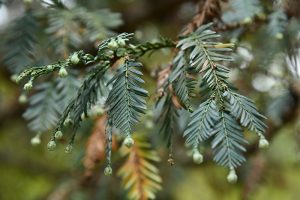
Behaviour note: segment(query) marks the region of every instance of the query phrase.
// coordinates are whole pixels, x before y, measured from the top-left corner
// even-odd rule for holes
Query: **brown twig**
[[[262,155],[263,154],[257,154],[255,157],[250,160],[251,164],[249,171],[247,174],[242,194],[242,199],[245,200],[249,199],[249,198],[251,194],[255,189],[258,183],[261,179],[264,172],[266,168],[265,161]]]
[[[186,35],[192,32],[201,25],[214,20],[215,18],[219,18],[220,17],[221,9],[221,1],[227,1],[225,0],[203,0],[199,2],[198,7],[197,13],[193,18],[191,22],[187,25],[183,33],[183,35]]]
[[[175,13],[182,4],[188,2],[188,1],[192,2],[196,2],[200,0],[152,0],[150,1],[139,1],[124,8],[124,7],[120,8],[124,12],[122,12],[124,20],[124,26],[120,27],[119,31],[123,32],[124,31],[135,31],[138,26],[147,21],[159,20],[159,21],[163,20],[168,17],[172,16],[172,13]]]

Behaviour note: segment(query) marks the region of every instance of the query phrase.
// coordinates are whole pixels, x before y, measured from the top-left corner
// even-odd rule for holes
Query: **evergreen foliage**
[[[25,119],[29,121],[28,125],[30,129],[36,132],[42,132],[49,131],[54,128],[57,123],[59,118],[69,102],[70,98],[72,98],[74,92],[78,89],[79,83],[77,79],[76,80],[74,76],[70,75],[64,79],[58,79],[54,81],[42,83],[36,87],[37,92],[29,98],[29,106],[23,115]]]
[[[112,124],[117,128],[121,130],[124,134],[128,135],[132,133],[132,128],[135,123],[139,122],[139,118],[141,114],[144,114],[147,108],[145,99],[142,97],[148,97],[148,92],[142,88],[141,89],[141,84],[144,84],[144,80],[139,77],[143,75],[140,70],[142,65],[134,60],[126,59],[123,65],[121,65],[115,76],[109,81],[108,85],[113,82],[112,90],[110,92],[106,103],[108,107],[108,113],[109,117],[112,121]]]
[[[261,27],[257,34],[267,35],[263,43],[259,40],[252,41],[254,48],[259,44],[260,49],[251,50],[251,55],[256,58],[257,66],[263,65],[264,72],[272,63],[276,55],[282,55],[294,59],[300,44],[291,44],[291,39],[297,38],[299,23],[292,23],[282,6],[274,8],[267,17],[264,17],[264,4],[257,0],[231,0],[227,3],[214,1],[207,1],[205,5],[208,10],[202,12],[210,15],[208,19],[216,19],[216,23],[205,23],[207,19],[201,15],[201,8],[197,16],[201,22],[194,21],[184,34],[179,36],[176,41],[162,37],[154,42],[139,43],[132,33],[116,34],[113,29],[121,25],[122,21],[120,14],[112,12],[106,9],[90,11],[82,6],[68,8],[59,0],[43,2],[49,6],[36,13],[28,5],[23,15],[16,19],[8,29],[12,33],[5,36],[3,60],[13,74],[19,74],[13,79],[18,83],[24,84],[24,90],[30,94],[28,107],[23,116],[29,123],[29,128],[37,134],[32,143],[38,144],[42,132],[52,131],[52,136],[47,146],[50,151],[55,149],[58,141],[70,131],[70,137],[66,152],[71,153],[76,134],[82,122],[87,118],[93,119],[103,114],[101,124],[106,126],[101,132],[106,155],[105,175],[112,175],[112,154],[114,134],[119,132],[124,140],[121,149],[121,155],[127,159],[117,173],[121,177],[123,187],[127,190],[129,199],[153,199],[161,188],[161,180],[158,169],[151,163],[159,161],[158,155],[143,138],[132,135],[143,121],[143,116],[151,106],[151,100],[155,99],[155,116],[158,124],[155,129],[162,137],[169,151],[169,164],[174,165],[173,150],[177,148],[174,142],[175,133],[181,133],[188,147],[192,149],[194,163],[203,163],[203,146],[211,145],[213,159],[216,163],[229,169],[227,180],[232,183],[237,181],[236,168],[246,161],[245,154],[248,141],[244,136],[245,130],[256,133],[259,138],[258,147],[265,147],[269,144],[264,135],[267,128],[264,115],[259,112],[253,100],[241,94],[229,80],[231,69],[239,62],[238,55],[233,55],[235,44],[221,42],[226,40],[223,36],[234,36],[231,41],[237,41],[242,38],[244,32],[258,16]],[[164,48],[170,48],[171,59],[167,67],[159,73],[157,95],[149,93],[145,88],[146,72],[142,57],[157,52]],[[221,6],[223,10],[223,16],[214,16],[220,14]],[[19,100],[25,103],[25,91],[23,98]],[[86,48],[86,44],[92,45],[91,49]],[[230,33],[220,33],[224,29]],[[41,48],[46,43],[49,48]],[[231,33],[230,29],[239,27]],[[40,1],[33,5],[41,5]],[[283,102],[289,102],[286,98]],[[44,32],[39,29],[44,28]]]
[[[230,0],[229,3],[227,10],[224,12],[222,18],[225,23],[229,24],[242,23],[246,24],[251,22],[256,15],[262,15],[263,11],[262,9],[261,2],[258,0],[249,0],[245,1],[241,0]]]
[[[49,36],[50,40],[50,44],[56,52],[58,54],[68,55],[70,52],[75,50],[83,46],[84,42],[93,42],[98,41],[114,34],[111,29],[116,27],[122,24],[119,14],[110,12],[109,10],[98,10],[93,12],[89,12],[83,7],[78,8],[70,9],[52,9],[45,13],[49,23],[48,27],[45,31]],[[80,31],[81,27],[84,26],[84,31]]]
[[[90,179],[95,168],[106,158],[105,175],[113,175],[115,168],[129,199],[154,199],[163,186],[159,170],[154,164],[160,160],[158,154],[146,140],[158,146],[160,135],[168,150],[168,163],[173,166],[177,160],[186,162],[179,145],[185,142],[187,148],[191,149],[192,159],[196,164],[200,164],[205,160],[211,160],[228,169],[227,181],[234,184],[238,179],[236,169],[246,161],[245,152],[252,153],[259,148],[267,147],[274,131],[278,128],[277,124],[289,122],[287,105],[294,108],[298,105],[299,93],[293,78],[299,76],[299,65],[300,31],[299,15],[292,14],[289,2],[298,2],[294,0],[279,1],[239,0],[214,0],[200,1],[195,15],[175,40],[163,37],[149,41],[142,41],[148,34],[143,35],[144,21],[156,13],[153,9],[143,10],[141,19],[132,19],[127,15],[139,16],[140,12],[131,13],[132,9],[124,10],[125,22],[131,22],[128,27],[124,24],[120,14],[107,9],[100,9],[92,5],[114,5],[115,3],[77,0],[69,5],[60,0],[35,1],[27,0],[22,3],[24,10],[1,31],[1,59],[12,75],[11,79],[24,87],[18,102],[28,104],[23,116],[28,122],[28,126],[37,135],[30,140],[32,145],[40,145],[43,133],[52,132],[47,148],[52,151],[67,139],[65,153],[71,153],[78,132],[86,133],[79,139],[85,139],[88,128],[80,126],[86,121],[93,122],[96,126],[88,140],[84,165]],[[264,83],[257,84],[257,76],[273,80],[273,88]],[[257,107],[267,107],[269,120],[260,112]],[[245,133],[255,133],[259,138],[258,142],[245,136]],[[152,79],[157,75],[157,92],[153,94]],[[0,6],[7,8],[14,2],[0,0]],[[124,30],[136,31],[131,27],[140,27],[135,33],[115,33]],[[242,95],[246,93],[260,101],[259,106],[249,97]],[[184,4],[188,1],[163,1],[165,3]],[[151,60],[160,63],[157,69],[152,69]],[[275,94],[279,89],[284,88],[285,93],[281,95]],[[251,93],[263,87],[267,88],[261,93]],[[111,153],[119,147],[120,156]],[[155,119],[155,124],[148,119],[153,115]],[[158,51],[163,54],[150,57]],[[164,47],[172,50],[160,52]],[[271,103],[265,98],[275,98]],[[240,93],[236,87],[244,89]],[[123,9],[116,6],[113,10]],[[158,133],[156,134],[137,134],[141,133]]]
[[[239,119],[240,123],[243,127],[247,127],[262,137],[266,126],[263,121],[264,117],[259,113],[251,100],[233,91],[230,86],[228,80],[229,69],[223,64],[233,60],[228,53],[232,44],[223,44],[216,41],[220,36],[209,29],[212,24],[208,24],[201,27],[193,33],[181,39],[177,45],[182,51],[190,52],[189,61],[191,68],[202,75],[211,93],[207,100],[200,104],[192,115],[187,129],[184,134],[187,139],[187,144],[191,144],[194,149],[198,149],[199,143],[213,136],[212,147],[214,150],[214,160],[219,164],[227,167],[231,169],[240,165],[245,159],[240,151],[246,151],[243,146],[246,142],[243,136],[243,130],[236,119]]]
[[[10,34],[2,36],[5,38],[0,43],[3,48],[1,51],[4,52],[3,62],[8,66],[12,74],[18,74],[22,72],[26,67],[34,63],[36,63],[37,59],[33,53],[37,41],[37,37],[39,30],[38,24],[34,15],[32,11],[27,11],[24,16],[18,17],[20,18],[15,19],[15,23],[13,23],[8,27]],[[15,48],[10,48],[13,46]]]
[[[282,39],[287,25],[287,17],[285,13],[282,9],[279,9],[275,11],[269,16],[269,21],[268,28],[267,28],[270,35],[278,39]]]
[[[172,152],[172,138],[178,127],[177,126],[177,120],[179,116],[179,112],[178,108],[174,105],[172,98],[176,98],[169,93],[168,94],[158,100],[157,107],[158,110],[160,108],[159,116],[157,120],[161,125],[159,130],[159,134],[163,136],[162,137],[166,143],[166,145]]]
[[[231,169],[236,167],[246,160],[239,151],[245,151],[244,145],[243,130],[236,120],[239,120],[241,125],[257,133],[263,139],[265,125],[261,119],[265,118],[259,113],[251,100],[235,92],[229,87],[228,78],[229,69],[222,63],[234,60],[228,54],[231,50],[232,44],[223,44],[216,41],[220,36],[210,29],[213,24],[207,24],[199,28],[194,32],[181,38],[176,47],[180,50],[173,61],[174,66],[168,82],[174,87],[174,94],[169,90],[162,105],[161,117],[163,124],[160,131],[164,133],[164,137],[172,152],[171,139],[178,114],[177,109],[182,107],[191,111],[190,99],[194,96],[193,91],[200,73],[203,77],[204,82],[210,92],[208,99],[201,104],[192,115],[192,119],[184,135],[187,139],[187,143],[198,149],[199,143],[213,136],[212,147],[215,153],[214,161]],[[80,63],[87,65],[95,64],[88,76],[78,91],[77,96],[70,101],[59,122],[56,131],[62,130],[65,121],[69,118],[73,123],[73,134],[70,144],[74,142],[75,135],[83,116],[88,116],[88,111],[100,98],[106,96],[108,86],[112,85],[106,101],[106,106],[108,111],[107,152],[109,156],[111,149],[112,126],[117,128],[130,139],[134,124],[138,122],[140,115],[145,113],[146,107],[146,102],[144,98],[148,96],[148,92],[140,87],[144,83],[140,69],[142,65],[134,59],[138,57],[148,50],[152,51],[155,45],[147,43],[142,47],[137,48],[126,44],[131,37],[131,34],[122,34],[116,37],[103,41],[98,48],[98,53],[97,57],[81,52],[75,52],[64,61],[44,67],[28,68],[18,77],[17,82],[29,76],[30,80],[24,87],[28,90],[27,85],[41,75],[64,69]],[[114,61],[121,58],[124,60],[111,80],[106,83],[104,76]],[[164,40],[158,47],[170,47],[170,41]],[[110,155],[107,167],[110,169]]]

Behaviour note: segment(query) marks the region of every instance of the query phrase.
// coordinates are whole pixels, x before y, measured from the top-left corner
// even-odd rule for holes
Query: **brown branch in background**
[[[138,26],[147,21],[150,21],[157,20],[161,21],[169,17],[178,10],[178,9],[183,3],[190,2],[196,2],[199,0],[152,0],[150,1],[138,1],[133,4],[130,4],[126,7],[119,8],[122,13],[124,20],[124,26],[120,27],[121,28],[117,31],[125,32],[124,31],[128,32],[135,31]]]
[[[171,65],[167,66],[167,67],[162,69],[162,70],[158,72],[157,77],[157,96],[160,97],[164,96],[165,94],[165,87],[168,81],[169,76],[171,73]]]
[[[157,92],[156,97],[159,98],[163,97],[164,96],[168,93],[172,94],[172,102],[177,109],[180,109],[184,107],[183,103],[180,101],[175,92],[173,88],[172,84],[169,83],[169,79],[168,79],[172,71],[172,65],[170,65],[158,72],[157,79]],[[169,91],[164,91],[167,90]]]
[[[220,17],[221,9],[221,2],[224,1],[224,2],[228,0],[203,0],[199,2],[198,6],[197,13],[192,20],[186,27],[183,33],[183,35],[186,35],[192,32],[200,26],[205,23],[213,21],[215,18],[219,18]]]
[[[260,153],[251,159],[250,160],[250,168],[245,179],[245,183],[243,187],[242,198],[242,200],[247,200],[255,189],[256,189],[257,184],[261,181],[261,179],[266,168],[266,163],[261,153]]]
[[[92,133],[87,141],[86,150],[83,162],[85,169],[84,179],[89,179],[92,175],[93,177],[93,172],[99,162],[105,158],[105,129],[107,117],[108,116],[104,115],[102,116],[96,120]],[[115,150],[116,148],[116,144],[114,138],[113,140],[112,149]]]
[[[292,16],[299,18],[300,20],[300,1],[298,0],[284,0],[283,4],[284,8],[286,11],[289,17],[294,17]]]
[[[71,194],[78,188],[78,184],[77,180],[69,180],[60,184],[56,187],[53,190],[53,191],[48,194],[46,198],[43,199],[50,200],[61,200],[70,199]]]

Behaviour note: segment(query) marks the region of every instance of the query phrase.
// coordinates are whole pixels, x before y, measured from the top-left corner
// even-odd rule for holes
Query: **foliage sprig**
[[[244,144],[248,143],[243,137],[243,127],[257,133],[260,138],[260,146],[267,146],[263,134],[266,127],[263,121],[264,116],[260,114],[252,101],[236,92],[228,83],[229,71],[225,64],[234,60],[229,54],[232,50],[233,44],[229,43],[224,44],[219,42],[220,35],[211,30],[212,24],[208,24],[200,27],[194,32],[181,37],[176,46],[173,41],[166,39],[153,43],[148,43],[135,46],[129,42],[133,35],[125,33],[105,40],[99,45],[97,55],[93,56],[82,51],[75,52],[65,60],[51,65],[30,68],[21,73],[17,80],[19,81],[26,77],[29,78],[29,84],[39,76],[66,69],[80,64],[91,68],[87,77],[83,82],[77,93],[69,103],[62,115],[55,131],[63,131],[66,120],[70,120],[73,134],[69,143],[68,152],[72,145],[76,135],[76,131],[84,117],[88,117],[90,108],[101,98],[105,98],[105,109],[108,115],[106,134],[107,167],[104,172],[108,175],[112,172],[111,163],[111,141],[113,128],[118,128],[125,137],[124,144],[128,147],[134,146],[134,142],[131,136],[135,124],[139,122],[141,116],[147,110],[145,98],[149,96],[147,91],[141,87],[144,82],[142,78],[143,74],[141,70],[142,66],[137,59],[144,54],[163,48],[177,48],[178,52],[173,61],[172,69],[162,85],[163,97],[159,98],[158,104],[161,108],[160,120],[163,124],[160,131],[164,136],[170,149],[170,163],[174,164],[172,153],[172,137],[177,125],[176,121],[179,116],[179,109],[183,108],[191,113],[191,119],[184,133],[187,144],[191,145],[194,153],[193,158],[196,163],[202,163],[203,157],[198,150],[201,143],[208,139],[212,138],[212,147],[214,151],[214,159],[218,164],[228,167],[232,176],[234,169],[243,163],[245,159],[242,153],[245,149]],[[202,101],[194,112],[192,100],[195,96],[194,89],[201,78],[202,82],[201,87],[206,88],[207,94],[203,94]],[[49,149],[53,150],[55,146],[55,132],[49,144]],[[106,78],[113,74],[111,79]]]

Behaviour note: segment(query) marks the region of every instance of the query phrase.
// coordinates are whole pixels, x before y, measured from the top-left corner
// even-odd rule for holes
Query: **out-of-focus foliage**
[[[228,7],[223,14],[222,18],[224,22],[228,24],[241,23],[250,23],[253,18],[257,15],[259,14],[263,14],[262,11],[262,6],[259,0],[250,0],[246,1],[240,0],[230,0],[229,3]]]
[[[59,79],[49,82],[43,83],[37,86],[37,93],[29,98],[29,105],[30,105],[23,115],[25,119],[29,121],[29,128],[36,132],[41,132],[48,131],[56,125],[58,121],[59,117],[64,109],[68,104],[70,100],[73,96],[73,93],[79,88],[79,83],[77,79],[75,79],[73,75],[70,75],[64,79]]]
[[[17,74],[21,72],[28,66],[32,64],[36,61],[34,53],[34,49],[37,41],[37,36],[39,31],[41,31],[38,26],[36,19],[33,15],[33,11],[29,11],[24,15],[14,21],[8,29],[9,34],[4,34],[4,40],[0,43],[2,43],[4,48],[1,49],[2,52],[6,52],[3,58],[4,63],[8,66],[11,72]]]
[[[61,56],[65,57],[71,52],[79,48],[84,47],[85,43],[94,43],[113,34],[112,28],[119,26],[122,22],[119,14],[113,13],[106,9],[89,12],[83,7],[74,8],[67,8],[63,6],[55,8],[55,5],[63,5],[57,2],[53,2],[54,8],[43,8],[39,2],[25,4],[25,10],[24,14],[16,18],[13,22],[8,25],[8,30],[2,33],[4,40],[1,40],[1,52],[3,52],[3,61],[8,67],[13,74],[18,74],[26,68],[35,65],[43,64],[47,61],[51,60],[57,56]],[[27,120],[31,121],[29,128],[37,132],[42,132],[51,129],[57,122],[62,112],[66,107],[68,102],[78,87],[78,82],[75,78],[79,74],[75,68],[75,72],[68,78],[64,80],[60,80],[55,87],[55,91],[51,90],[47,92],[46,86],[40,86],[35,95],[30,98],[30,106],[24,115]]]
[[[53,0],[42,3],[36,0],[16,1],[0,1],[0,14],[6,12],[8,23],[0,28],[1,35],[0,48],[0,176],[3,180],[0,184],[0,199],[56,199],[148,199],[154,196],[158,199],[298,199],[300,146],[298,116],[300,94],[299,83],[299,29],[298,0],[269,1],[265,0],[180,1],[164,0],[67,1]],[[264,152],[256,149],[267,144],[259,141],[242,126],[259,134],[264,131],[262,117],[257,110],[267,117],[266,139],[270,140],[270,148]],[[9,79],[13,80],[25,69],[27,74],[24,80],[33,85],[33,90],[21,92]],[[131,41],[125,41],[125,46],[116,48],[110,42],[117,32],[135,33]],[[189,41],[199,26],[212,21],[214,24],[202,39]],[[128,79],[124,65],[131,60],[143,62],[143,67],[128,72],[137,75]],[[64,136],[56,138],[58,151],[47,153],[46,142],[54,139],[56,130],[61,130]],[[224,179],[227,171],[210,163],[214,159],[220,164],[230,166],[228,181],[235,182],[237,173],[239,179],[236,185],[228,185]],[[105,102],[112,87],[114,92],[111,96],[121,99],[117,107]],[[113,172],[118,172],[119,176],[103,177],[102,169],[111,164]],[[145,82],[143,86],[150,94],[145,102],[139,98],[141,91],[138,82]],[[137,131],[141,137],[127,137],[120,134],[125,126],[130,128],[130,133]],[[210,62],[230,68],[222,71],[209,70]],[[214,72],[221,76],[221,80],[227,87],[218,89],[219,84],[214,84]],[[112,109],[115,122],[106,119],[104,113]],[[23,113],[29,125],[29,131],[18,117]],[[150,109],[156,104],[153,112],[148,110],[140,118],[137,112],[144,113],[143,104]],[[96,125],[101,118],[101,133],[96,138]],[[233,175],[231,167],[243,162],[245,157],[248,161],[236,169]],[[168,147],[168,152],[162,144],[159,134],[163,136]],[[147,165],[139,165],[135,160],[146,161]],[[124,79],[129,81],[130,85],[124,89]],[[30,130],[37,134],[30,141]],[[212,95],[218,91],[222,92],[220,98]],[[193,164],[191,159],[198,163],[205,161],[201,166]],[[20,94],[19,102],[29,104],[24,107],[17,103]],[[164,160],[153,166],[158,157]],[[109,79],[117,81],[107,87]],[[66,152],[73,152],[70,156],[63,153],[66,144]],[[177,37],[182,29],[185,36]],[[117,148],[121,154],[110,152]],[[159,40],[160,35],[171,37]],[[185,148],[184,139],[191,146]],[[144,141],[148,141],[147,148],[143,148]],[[105,168],[106,174],[110,174],[110,168]],[[152,116],[159,119],[152,123]],[[239,95],[233,86],[239,87]],[[127,100],[135,102],[132,107]],[[42,66],[29,70],[31,66]],[[192,22],[192,27],[184,27]],[[233,48],[233,53],[229,53],[229,48]],[[71,131],[70,140],[66,138]],[[105,166],[105,147],[107,162]],[[205,37],[216,37],[209,40]],[[248,150],[244,155],[239,153]],[[235,43],[234,47],[227,43]],[[105,126],[107,137],[105,142]],[[213,135],[213,139],[205,140]],[[234,62],[227,63],[233,58]]]

